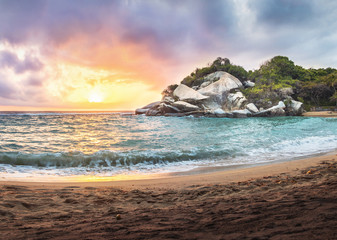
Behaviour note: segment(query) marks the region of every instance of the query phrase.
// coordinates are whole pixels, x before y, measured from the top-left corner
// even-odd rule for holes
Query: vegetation
[[[182,83],[190,87],[197,86],[199,86],[203,81],[204,83],[204,77],[209,74],[218,71],[224,71],[229,73],[236,77],[242,81],[248,80],[247,79],[248,73],[243,67],[231,64],[229,60],[230,59],[225,58],[225,59],[219,57],[211,64],[207,67],[201,68],[197,68],[188,76],[183,79],[181,83]]]
[[[163,98],[167,96],[172,97],[173,95],[173,91],[179,86],[176,84],[172,84],[174,85],[170,85],[165,89],[164,90],[161,94],[162,94]]]
[[[217,58],[213,63],[206,67],[202,68],[198,68],[189,75],[183,79],[182,83],[190,87],[199,86],[205,81],[204,77],[209,74],[218,71],[224,71],[229,73],[236,77],[243,82],[247,80],[255,82],[255,87],[242,90],[247,98],[255,103],[258,97],[274,104],[274,103],[280,100],[280,92],[286,88],[291,89],[292,93],[291,95],[294,99],[305,103],[306,108],[313,106],[337,106],[337,70],[333,68],[306,69],[295,64],[285,56],[277,56],[262,64],[258,70],[251,71],[247,71],[241,66],[231,64],[229,60],[225,58]]]

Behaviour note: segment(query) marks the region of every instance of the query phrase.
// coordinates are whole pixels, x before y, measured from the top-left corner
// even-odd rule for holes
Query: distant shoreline
[[[336,118],[337,116],[337,112],[331,111],[309,111],[311,112],[307,112],[303,113],[303,116],[308,117],[329,117]]]
[[[114,114],[118,113],[125,114],[129,114],[136,115],[133,110],[91,110],[93,111],[88,110],[84,110],[82,111],[0,111],[0,116],[3,112],[3,114],[26,114],[24,113],[31,114],[46,114],[50,113],[71,114],[84,114],[88,113],[105,114],[110,114],[108,113]],[[333,118],[337,117],[337,112],[333,111],[311,111],[303,113],[304,118],[305,117],[333,117]],[[286,116],[284,117],[288,117],[290,116]]]

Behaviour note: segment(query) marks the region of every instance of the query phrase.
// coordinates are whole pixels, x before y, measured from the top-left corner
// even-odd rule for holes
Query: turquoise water
[[[0,113],[0,172],[4,180],[12,177],[59,176],[87,175],[94,176],[105,176],[177,172],[186,171],[200,167],[225,166],[231,166],[287,160],[298,157],[332,151],[337,148],[337,118],[316,118],[294,117],[234,119],[218,118],[200,118],[186,117],[182,118],[168,117],[155,117],[137,116],[119,113]]]

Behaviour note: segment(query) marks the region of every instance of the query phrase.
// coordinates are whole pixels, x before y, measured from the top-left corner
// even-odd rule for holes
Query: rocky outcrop
[[[235,109],[239,109],[243,108],[246,102],[246,98],[242,94],[241,92],[231,93],[233,91],[240,89],[243,85],[238,79],[231,75],[225,72],[221,71],[217,71],[208,75],[204,78],[206,82],[200,85],[200,89],[197,91],[202,94],[210,98],[203,100],[200,104],[203,108],[207,110],[222,109],[228,111]]]
[[[304,111],[303,107],[303,103],[298,101],[292,100],[291,99],[290,104],[287,105],[287,110],[286,108],[288,115],[293,116],[298,116],[302,115]]]
[[[254,105],[256,104],[250,103],[248,105],[247,103],[246,109],[253,113],[258,113],[259,111],[259,109]]]
[[[175,102],[171,105],[181,110],[182,111],[186,112],[197,111],[201,109],[199,107],[189,103],[182,101],[179,101]]]
[[[232,111],[233,117],[238,118],[242,118],[251,117],[252,115],[252,114],[249,110],[245,109],[243,110],[234,110],[233,113]]]
[[[292,88],[290,87],[288,88],[283,88],[279,89],[278,94],[279,92],[279,96],[283,99],[286,99],[290,97],[290,96],[294,94],[294,92]]]
[[[165,96],[162,100],[162,102],[169,104],[171,104],[175,102],[174,98],[169,96]]]
[[[212,80],[217,79],[219,79],[205,87],[198,90],[199,93],[206,96],[219,95],[217,96],[222,95],[228,93],[232,90],[241,88],[243,86],[241,82],[236,78],[230,74],[225,72],[220,71],[213,73],[206,76],[205,79],[212,81]]]
[[[149,109],[148,109],[139,108],[135,110],[135,114],[137,115],[141,114],[145,114]]]
[[[213,112],[213,114],[217,117],[226,117],[226,112],[223,110],[219,108],[217,110],[216,108]]]
[[[180,109],[179,109],[176,107],[175,106],[164,103],[161,103],[160,107],[159,107],[161,112],[166,113],[176,113],[181,112]]]
[[[277,105],[265,110],[259,112],[254,114],[254,116],[259,117],[270,117],[281,116],[285,116],[286,114],[285,109],[286,107],[283,101],[280,101]]]
[[[227,110],[238,110],[244,108],[247,102],[247,100],[243,94],[241,93],[243,92],[235,92],[237,93],[232,93],[228,95],[227,100],[225,105]]]
[[[192,88],[183,84],[177,85],[169,91],[164,92],[162,101],[152,103],[142,108],[136,110],[136,114],[145,114],[148,116],[196,116],[237,118],[254,117],[269,117],[291,115],[301,115],[303,111],[302,103],[294,100],[290,96],[294,91],[290,88],[281,89],[278,93],[274,92],[275,95],[265,94],[265,98],[258,99],[249,103],[242,91],[243,88],[254,87],[254,83],[250,81],[246,81],[243,85],[240,80],[228,73],[222,71],[218,71],[213,73],[206,75],[200,83]],[[284,99],[284,102],[280,101],[275,106],[275,98]]]
[[[162,102],[158,101],[156,102],[154,102],[147,105],[141,108],[139,108],[135,110],[135,114],[144,114],[150,109],[155,108]]]
[[[147,116],[159,116],[161,115],[161,111],[160,110],[158,107],[154,107],[150,109],[144,114]]]
[[[174,90],[173,95],[175,97],[179,100],[189,102],[196,102],[209,98],[208,96],[205,96],[189,87],[183,84],[181,84]]]
[[[203,82],[200,86],[201,87],[196,87],[196,89],[203,88],[207,87],[208,86],[213,82],[209,81],[205,81],[207,82]]]

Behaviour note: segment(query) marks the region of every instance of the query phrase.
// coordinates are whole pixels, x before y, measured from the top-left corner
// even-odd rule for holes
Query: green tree
[[[170,85],[165,89],[164,90],[161,94],[162,94],[163,98],[167,96],[172,96],[174,91],[178,86],[177,84],[174,84]]]
[[[337,92],[335,92],[330,98],[331,101],[335,101],[336,103],[336,107],[337,105]]]
[[[329,74],[325,76],[321,77],[322,78],[322,82],[326,83],[326,85],[330,88],[333,93],[331,97],[330,98],[331,101],[336,101],[336,107],[337,105],[337,71],[333,71],[329,70],[330,74]]]

